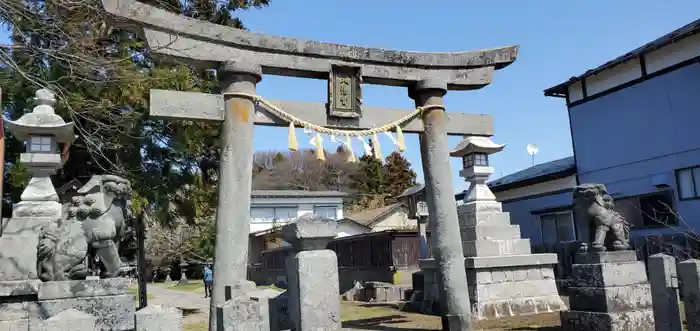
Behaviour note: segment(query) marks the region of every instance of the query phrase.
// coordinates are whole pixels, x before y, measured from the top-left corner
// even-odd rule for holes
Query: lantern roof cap
[[[504,144],[497,144],[491,141],[490,137],[474,136],[468,136],[458,143],[456,147],[450,154],[450,156],[455,157],[461,157],[471,153],[480,153],[493,154],[502,151],[506,145]]]
[[[66,123],[63,118],[55,113],[53,106],[56,102],[54,93],[46,89],[40,89],[35,92],[34,100],[37,104],[30,113],[25,114],[15,121],[9,120],[3,120],[7,130],[20,140],[28,140],[29,136],[34,135],[39,135],[54,136],[59,143],[70,143],[75,140],[74,129],[74,122]]]

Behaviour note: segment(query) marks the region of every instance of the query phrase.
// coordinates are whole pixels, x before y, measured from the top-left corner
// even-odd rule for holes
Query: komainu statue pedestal
[[[56,324],[56,319],[70,321],[83,321],[78,325],[89,325],[87,316],[94,318],[94,328],[88,330],[120,331],[134,330],[135,296],[128,293],[129,280],[122,278],[112,278],[111,279],[79,280],[42,282],[38,280],[10,281],[0,281],[0,330],[7,326],[9,330],[43,330],[40,326],[47,323]],[[76,311],[81,313],[70,314],[65,311]]]
[[[651,288],[648,282],[644,262],[637,260],[636,252],[631,250],[582,253],[575,257],[575,263],[572,267],[572,275],[574,279],[574,285],[570,289],[570,310],[561,312],[561,323],[563,331],[650,331],[655,330],[653,313]]]

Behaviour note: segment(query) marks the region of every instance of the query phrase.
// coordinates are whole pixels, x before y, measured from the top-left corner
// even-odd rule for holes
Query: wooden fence
[[[411,283],[410,273],[418,270],[418,264],[420,248],[417,230],[394,230],[388,231],[376,232],[334,239],[327,247],[334,251],[338,258],[338,262],[341,290],[353,286],[355,282],[374,281],[393,283]],[[273,283],[284,277],[285,259],[294,252],[290,247],[263,251],[260,264],[252,265],[249,269],[249,278],[259,284]]]
[[[638,260],[646,261],[649,256],[659,253],[664,253],[676,257],[677,260],[682,261],[692,258],[699,258],[698,253],[698,242],[682,234],[675,234],[671,235],[638,237],[632,237],[631,244],[637,253]],[[554,266],[555,275],[557,279],[568,279],[571,275],[571,269],[574,259],[574,255],[578,253],[580,242],[569,242],[549,245],[540,245],[533,247],[533,253],[556,253],[558,256],[558,264]]]

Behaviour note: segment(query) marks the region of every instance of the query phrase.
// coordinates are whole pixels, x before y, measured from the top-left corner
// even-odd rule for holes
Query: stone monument
[[[572,267],[573,286],[569,289],[570,310],[561,312],[561,323],[563,331],[586,331],[590,330],[611,331],[650,331],[655,330],[652,302],[652,291],[648,281],[644,262],[637,260],[636,252],[629,249],[625,219],[614,210],[614,201],[603,184],[582,184],[575,188],[573,194],[574,205],[573,210],[578,224],[592,224],[595,228],[595,235],[591,244],[583,243]]]
[[[338,265],[336,253],[326,248],[329,242],[337,236],[337,221],[317,215],[306,214],[293,223],[284,226],[281,230],[282,239],[290,243],[296,252],[286,259],[286,270],[288,282],[288,312],[290,321],[296,331],[313,331],[317,330],[332,331],[341,329]]]
[[[519,225],[511,225],[509,213],[502,211],[501,205],[485,183],[488,178],[493,172],[493,168],[489,166],[489,155],[501,151],[506,146],[493,143],[489,138],[472,136],[462,140],[450,155],[462,158],[463,168],[459,174],[468,181],[470,185],[464,199],[464,204],[458,207],[460,229],[465,259],[470,300],[472,304],[472,314],[478,319],[485,319],[536,314],[563,310],[567,308],[558,294],[552,265],[557,263],[557,254],[532,254],[529,239],[521,239]],[[438,293],[434,271],[435,261],[431,259],[419,261],[424,273],[424,302],[422,306],[424,310],[430,310],[432,303],[443,293]]]
[[[468,297],[461,295],[467,291],[466,277],[451,179],[447,135],[493,135],[493,124],[490,116],[445,112],[443,97],[449,90],[468,90],[481,88],[491,83],[494,71],[505,67],[516,60],[518,47],[514,46],[471,52],[423,53],[369,48],[263,35],[188,18],[133,0],[101,0],[111,21],[144,36],[155,58],[165,61],[184,61],[199,68],[216,69],[222,86],[221,94],[151,90],[150,114],[153,118],[213,121],[222,123],[219,188],[216,224],[216,237],[213,295],[210,310],[210,329],[216,329],[217,309],[226,302],[225,290],[228,285],[234,291],[245,291],[247,286],[234,286],[245,282],[247,269],[250,199],[253,150],[253,132],[255,124],[290,127],[289,149],[296,149],[295,126],[309,128],[339,137],[375,136],[378,123],[384,131],[419,133],[429,205],[433,219],[434,256],[438,263],[448,305],[443,317],[444,328],[452,330],[468,330],[471,318]],[[256,86],[264,74],[328,80],[328,103],[265,100],[256,94]],[[402,110],[366,106],[361,93],[362,83],[408,87],[408,96],[415,101],[416,109]],[[322,143],[317,144],[317,158],[324,158]]]
[[[128,293],[129,279],[113,278],[121,264],[116,243],[129,215],[130,186],[128,181],[116,176],[105,175],[95,176],[85,185],[78,190],[66,215],[62,215],[62,209],[50,177],[63,163],[58,151],[58,143],[68,144],[75,139],[72,123],[65,123],[52,107],[55,102],[53,93],[43,89],[36,92],[37,108],[15,121],[5,121],[9,132],[16,138],[26,142],[26,153],[21,154],[20,161],[27,166],[33,176],[18,203],[14,206],[12,219],[4,224],[5,230],[0,238],[0,330],[134,330],[135,296]],[[103,279],[86,279],[90,273],[87,267],[88,251],[99,257]]]

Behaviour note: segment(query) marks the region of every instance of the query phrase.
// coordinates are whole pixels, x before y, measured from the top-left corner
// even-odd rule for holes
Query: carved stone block
[[[38,296],[39,300],[45,300],[69,298],[107,296],[120,295],[128,293],[129,280],[125,278],[113,278],[109,279],[87,280],[61,281],[43,282],[38,286]]]
[[[361,88],[362,78],[361,67],[355,66],[348,66],[331,64],[329,82],[328,115],[332,117],[349,118],[358,118],[362,116],[361,103],[362,105],[362,95]]]
[[[176,308],[149,305],[135,313],[135,317],[136,331],[183,331],[182,311]]]
[[[16,235],[0,237],[0,280],[5,281],[13,281],[34,279],[38,278],[37,271],[37,252],[36,248],[39,242],[36,234],[34,235]]]

